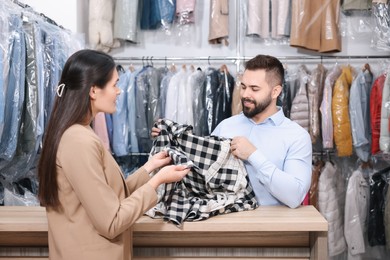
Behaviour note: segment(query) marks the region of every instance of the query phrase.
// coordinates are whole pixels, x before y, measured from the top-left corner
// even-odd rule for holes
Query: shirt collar
[[[271,124],[275,126],[277,126],[281,125],[285,117],[283,110],[278,105],[278,110],[277,112],[266,119],[261,123],[257,124],[259,125],[262,124],[264,125]],[[255,124],[256,124],[252,119],[248,119]]]

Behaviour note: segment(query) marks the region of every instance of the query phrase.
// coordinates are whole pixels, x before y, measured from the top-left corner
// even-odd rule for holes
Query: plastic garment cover
[[[370,141],[369,110],[369,97],[371,89],[372,81],[373,77],[369,69],[361,70],[353,82],[350,90],[349,111],[350,115],[353,144],[355,151],[357,155],[363,162],[367,162],[369,158],[370,154]]]
[[[148,0],[144,0],[143,2],[142,0],[142,8],[141,17],[140,28],[143,30],[153,29],[157,29],[160,25],[161,19],[160,13],[159,6],[157,1]]]
[[[22,21],[18,15],[13,15],[9,21],[9,27],[11,30],[9,33],[9,46],[6,48],[10,51],[7,55],[7,62],[9,64],[9,71],[7,77],[7,84],[5,96],[4,126],[1,140],[0,141],[0,158],[9,161],[15,156],[19,132],[19,128],[21,124],[22,110],[25,94],[25,71],[20,69],[25,67],[26,56],[25,49],[25,40],[22,27]]]
[[[128,154],[128,131],[129,133],[127,121],[128,115],[127,104],[126,102],[128,98],[127,95],[127,89],[129,84],[130,76],[130,70],[125,71],[120,69],[119,74],[119,80],[117,84],[121,91],[121,94],[117,97],[116,108],[116,112],[112,114],[112,118],[114,127],[113,132],[113,138],[112,149],[116,156],[123,156]]]
[[[337,65],[335,65],[328,74],[325,79],[324,91],[323,92],[323,97],[320,108],[321,116],[321,125],[323,145],[323,149],[333,149],[333,130],[332,107],[332,103],[333,87],[335,82],[341,73],[341,68]]]
[[[235,115],[240,113],[241,111],[242,113],[242,104],[240,96],[240,93],[242,72],[239,72],[236,77],[237,79],[234,86],[232,97],[232,115]]]
[[[390,2],[387,0],[374,0],[372,6],[372,15],[374,19],[375,24],[373,29],[372,46],[380,50],[390,51]]]
[[[138,13],[139,0],[116,0],[114,15],[114,32],[113,34],[114,38],[121,39],[136,43],[137,41],[137,33]]]
[[[138,145],[141,152],[149,152],[152,146],[152,141],[150,138],[150,130],[157,119],[159,115],[157,115],[158,109],[158,102],[160,87],[162,76],[162,72],[156,68],[152,66],[148,65],[143,68],[137,75],[135,80],[136,82],[136,93],[137,97],[135,101],[136,103],[136,125],[137,129]]]
[[[248,14],[247,15],[247,35],[254,35],[258,36],[262,38],[270,38],[270,0],[248,0],[247,5]]]
[[[339,20],[340,0],[320,0],[316,1],[308,0],[292,0],[292,15],[291,30],[290,45],[296,47],[300,47],[321,52],[330,52],[341,51],[341,37],[339,31]]]
[[[348,106],[349,102],[349,89],[352,82],[352,68],[349,66],[347,66],[342,69],[342,73],[336,82],[333,90],[332,103],[332,109],[333,131],[334,140],[336,145],[338,156],[342,157],[345,156],[350,156],[352,153],[352,137]]]
[[[372,1],[373,0],[343,0],[342,3],[341,7],[342,11],[348,11],[363,10],[367,10],[371,9]]]
[[[194,23],[194,13],[196,4],[196,0],[176,0],[176,14],[177,24],[182,25]]]
[[[384,220],[385,197],[388,189],[388,185],[385,174],[389,172],[388,168],[387,171],[382,173],[382,171],[373,174],[370,178],[370,199],[369,203],[368,224],[368,241],[371,246],[381,245],[385,245],[386,243]]]
[[[312,205],[318,210],[319,210],[318,201],[318,187],[319,177],[321,173],[322,168],[325,166],[325,162],[321,160],[314,161],[314,158],[313,160],[313,166],[312,175],[311,184],[309,192],[309,201],[310,205]]]
[[[309,132],[311,137],[312,143],[315,143],[320,133],[320,126],[319,109],[322,98],[324,83],[325,79],[326,71],[325,67],[320,63],[311,73],[311,78],[308,84],[308,90],[309,112],[309,118],[310,122],[309,127],[310,125]]]
[[[193,122],[193,130],[194,134],[201,136],[207,135],[206,123],[205,102],[204,96],[206,75],[202,70],[197,69],[189,75],[188,82],[189,88],[192,92],[193,98],[192,102]]]
[[[370,189],[368,181],[364,176],[362,170],[358,169],[352,173],[348,181],[348,185],[346,191],[344,223],[344,232],[346,241],[348,246],[348,250],[350,255],[355,255],[364,253],[366,250],[365,240],[366,232],[366,224],[369,200],[369,195]]]
[[[9,13],[6,9],[2,7],[0,2],[0,28],[2,28],[0,31],[0,87],[0,140],[3,133],[4,123],[5,101],[6,79],[4,76],[5,72],[9,69],[6,62],[7,58],[8,40],[7,32],[9,31],[8,25]]]
[[[370,95],[370,115],[371,137],[372,137],[371,144],[371,152],[373,155],[378,153],[380,150],[379,144],[380,136],[381,117],[382,101],[382,95],[385,81],[387,77],[383,74],[376,78],[373,84]]]
[[[209,34],[208,39],[209,43],[214,44],[218,44],[223,43],[228,46],[228,40],[227,42],[229,31],[229,20],[228,22],[229,14],[229,5],[228,0],[210,0],[210,11],[209,30]]]
[[[299,69],[299,88],[297,93],[293,100],[291,109],[290,118],[291,120],[296,122],[306,130],[309,131],[309,103],[307,93],[307,85],[311,78],[309,73],[306,67],[303,64]]]
[[[88,30],[89,37],[89,42],[94,49],[103,51],[108,52],[113,48],[118,48],[120,45],[119,41],[113,38],[113,31],[112,24],[114,8],[114,0],[89,0],[89,32]]]
[[[4,206],[39,206],[39,202],[37,198],[33,193],[26,189],[24,189],[24,193],[25,194],[21,195],[17,192],[9,190],[10,189],[5,188],[4,191]]]
[[[285,69],[285,80],[283,92],[283,99],[282,101],[283,111],[286,116],[286,117],[290,118],[291,110],[292,106],[292,102],[296,95],[298,91],[300,82],[298,70],[298,68],[294,68],[291,66],[286,66]]]
[[[230,117],[232,113],[231,110],[232,94],[234,86],[234,78],[230,74],[227,69],[226,65],[222,65],[218,71],[219,75],[219,83],[216,94],[214,97],[214,106],[215,110],[213,111],[214,117],[212,128],[214,130],[219,123],[226,118]]]
[[[253,35],[258,36],[264,39],[271,38],[275,39],[279,39],[282,37],[287,37],[290,35],[291,21],[291,0],[247,0],[247,35]]]
[[[160,12],[161,20],[161,25],[163,30],[168,34],[170,34],[170,29],[175,17],[176,5],[176,0],[158,0]]]
[[[381,152],[388,154],[390,153],[390,132],[389,128],[390,112],[390,77],[388,76],[387,75],[384,85],[382,93],[382,106],[381,110],[380,131],[380,135],[379,144]],[[389,75],[390,70],[389,68],[389,72],[386,74]]]
[[[320,212],[328,222],[328,248],[329,256],[334,256],[346,251],[346,244],[344,236],[344,216],[342,208],[342,203],[344,199],[342,195],[345,188],[344,180],[341,174],[341,170],[330,162],[326,162],[319,178],[318,189],[318,204]]]

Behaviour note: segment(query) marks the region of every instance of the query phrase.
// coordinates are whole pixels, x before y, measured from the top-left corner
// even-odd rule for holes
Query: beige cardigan
[[[146,211],[155,205],[157,201],[156,191],[147,183],[149,176],[143,167],[124,180],[120,168],[112,156],[103,146],[101,141],[89,126],[74,125],[65,131],[60,142],[57,154],[57,166],[59,190],[59,198],[63,208],[63,212],[57,212],[47,207],[47,213],[49,229],[49,259],[67,259],[71,260],[78,259],[131,259],[131,242],[132,236],[131,225]]]

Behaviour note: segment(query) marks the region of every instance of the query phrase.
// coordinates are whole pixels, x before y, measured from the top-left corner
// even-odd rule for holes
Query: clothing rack
[[[36,12],[32,7],[28,5],[18,1],[19,0],[11,0],[9,1],[17,5],[23,9],[36,15],[42,18],[43,18],[44,21],[56,26],[61,27],[59,28],[64,29],[64,27],[55,22],[55,21],[44,14],[42,13]]]
[[[143,56],[141,57],[114,57],[114,60],[119,61],[189,61],[193,60],[200,61],[232,61],[232,62],[249,60],[254,57],[242,56],[243,57],[234,56],[228,56],[224,57],[218,56],[211,56],[179,57],[166,57]],[[303,55],[301,56],[283,56],[277,57],[280,61],[296,60],[300,61],[304,60],[318,60],[322,61],[332,59],[330,60],[361,59],[390,59],[390,55],[374,55],[348,56],[344,55],[340,56],[327,55],[311,56],[307,56]]]
[[[232,64],[236,66],[236,71],[240,71],[240,67],[241,63],[249,60],[254,57],[242,56],[228,56],[224,57],[218,56],[206,56],[184,57],[166,57],[143,56],[141,57],[114,57],[115,61],[123,64],[130,64],[134,62],[142,62],[142,64],[151,64],[153,67],[153,61],[164,62],[166,67],[168,62],[178,62],[180,63],[188,61],[207,61],[207,63],[210,67],[212,61],[216,61],[220,64],[222,62]],[[368,63],[372,60],[376,59],[377,60],[381,59],[386,61],[386,58],[390,64],[390,55],[365,55],[355,56],[343,55],[339,56],[335,55],[327,55],[309,56],[304,55],[300,56],[282,56],[276,57],[283,63],[320,63],[333,62],[337,63],[342,60],[355,61],[360,60],[363,62]]]

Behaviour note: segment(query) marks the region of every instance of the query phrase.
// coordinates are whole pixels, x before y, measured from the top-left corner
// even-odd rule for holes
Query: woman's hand
[[[181,180],[187,175],[190,170],[191,169],[186,167],[188,166],[182,165],[170,165],[164,167],[159,171],[149,180],[149,184],[155,189],[157,189],[157,188],[160,184],[167,183],[177,182]]]
[[[149,173],[156,169],[166,165],[170,163],[171,161],[171,159],[166,151],[161,151],[161,152],[154,154],[144,165],[144,167],[148,173]]]

